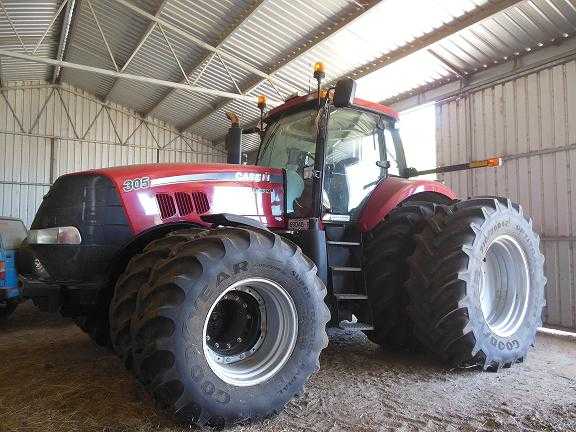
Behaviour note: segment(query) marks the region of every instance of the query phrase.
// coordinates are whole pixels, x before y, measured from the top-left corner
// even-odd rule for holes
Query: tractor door
[[[349,108],[333,109],[330,115],[326,137],[325,148],[325,162],[323,192],[323,201],[324,213],[348,217],[350,221],[356,219],[367,198],[378,183],[389,175],[398,175],[401,162],[397,160],[395,146],[386,120],[382,117],[373,113]]]

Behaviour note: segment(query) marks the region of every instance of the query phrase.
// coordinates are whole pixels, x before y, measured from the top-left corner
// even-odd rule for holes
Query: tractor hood
[[[208,214],[231,213],[252,218],[272,228],[283,227],[284,194],[283,189],[284,178],[282,170],[256,166],[225,164],[146,164],[93,170],[82,174],[98,174],[106,176],[114,183],[123,203],[130,224],[135,235],[158,224],[185,222],[203,223],[200,217]]]

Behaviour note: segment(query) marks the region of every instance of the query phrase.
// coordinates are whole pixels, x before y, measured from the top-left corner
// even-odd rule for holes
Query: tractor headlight
[[[34,230],[30,230],[28,234],[27,241],[30,244],[67,244],[76,245],[82,243],[81,235],[78,229],[72,226],[68,226],[66,227],[57,227]]]

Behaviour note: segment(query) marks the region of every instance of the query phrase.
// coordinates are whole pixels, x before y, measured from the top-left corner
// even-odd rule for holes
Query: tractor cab
[[[357,218],[367,198],[379,182],[389,176],[399,176],[406,166],[402,145],[396,126],[397,118],[376,109],[368,109],[358,100],[349,106],[336,107],[329,98],[321,99],[322,108],[318,111],[315,95],[299,98],[294,103],[273,111],[267,117],[257,161],[257,165],[284,169],[286,173],[286,212],[288,217],[302,218],[309,217],[336,217],[342,220],[353,220]]]
[[[252,130],[260,133],[261,139],[256,165],[283,169],[285,173],[286,215],[288,219],[301,218],[316,218],[324,220],[357,221],[365,204],[373,190],[387,177],[402,177],[406,171],[406,162],[398,128],[398,114],[388,107],[356,98],[354,94],[355,84],[351,79],[338,82],[335,88],[289,99],[286,103],[270,111],[261,121],[260,128]]]

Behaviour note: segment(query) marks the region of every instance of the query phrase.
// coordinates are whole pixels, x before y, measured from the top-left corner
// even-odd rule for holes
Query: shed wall
[[[486,158],[496,155],[503,157],[504,167],[446,174],[440,177],[462,197],[484,195],[499,195],[509,197],[523,206],[525,213],[532,217],[535,230],[540,234],[542,241],[541,247],[546,258],[547,292],[546,324],[571,329],[576,329],[576,88],[576,61],[571,61],[443,102],[437,105],[437,153],[439,166]]]
[[[225,161],[225,154],[221,148],[195,134],[181,133],[163,122],[141,118],[138,114],[118,105],[102,102],[85,92],[70,86],[55,86],[34,82],[17,82],[3,88],[0,94],[0,215],[20,218],[29,226],[44,195],[57,177],[67,173],[96,168],[131,164],[165,162],[197,162],[212,163]]]

